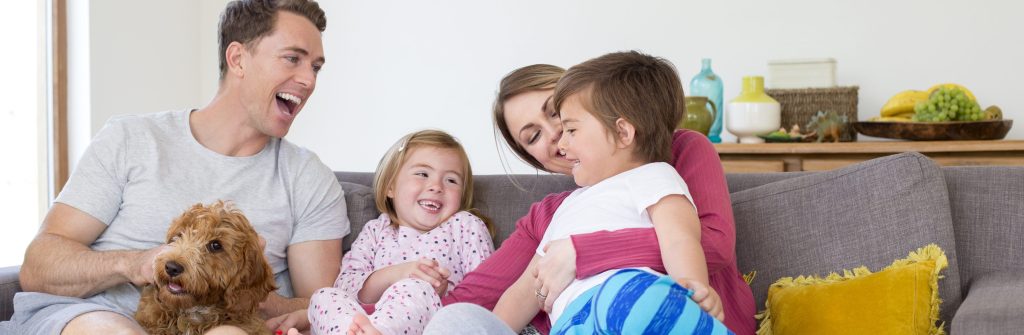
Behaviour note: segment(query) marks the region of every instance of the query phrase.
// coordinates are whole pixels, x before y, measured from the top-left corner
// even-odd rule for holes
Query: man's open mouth
[[[295,95],[288,93],[282,92],[278,92],[275,97],[278,105],[281,110],[290,116],[294,116],[297,110],[298,106],[302,103],[302,99]]]

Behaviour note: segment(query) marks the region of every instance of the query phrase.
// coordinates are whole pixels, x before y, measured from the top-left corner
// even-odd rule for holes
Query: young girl
[[[517,333],[535,316],[551,288],[536,286],[533,274],[548,242],[587,232],[648,227],[655,227],[668,277],[648,268],[612,270],[572,282],[555,301],[549,313],[553,321],[552,334],[577,333],[650,333],[654,334],[729,333],[723,324],[700,308],[690,297],[692,292],[679,284],[695,288],[708,286],[708,272],[700,242],[700,225],[686,185],[668,161],[674,128],[684,113],[682,88],[675,70],[667,61],[635,52],[607,54],[570,68],[557,84],[552,102],[560,114],[563,133],[558,145],[561,152],[571,163],[574,180],[582,187],[567,197],[557,209],[528,269],[502,296],[493,312]]]
[[[350,330],[358,331],[367,321],[384,334],[419,334],[433,313],[441,306],[440,297],[494,251],[489,224],[468,212],[472,202],[472,173],[465,150],[453,137],[443,131],[425,130],[407,135],[394,144],[381,160],[374,178],[375,198],[380,217],[367,223],[343,259],[340,273],[333,288],[323,288],[312,296],[308,310],[292,312],[291,318],[299,319],[299,329],[309,325],[313,334],[343,334]],[[375,312],[367,316],[360,304],[372,304]],[[299,334],[293,327],[288,334]],[[302,324],[307,316],[309,324]]]

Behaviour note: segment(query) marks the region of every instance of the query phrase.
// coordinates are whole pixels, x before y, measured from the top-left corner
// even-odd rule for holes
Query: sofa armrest
[[[951,334],[1007,334],[1016,333],[1024,328],[1024,280],[1018,272],[1000,271],[977,276],[970,284],[966,298],[959,307],[952,321]]]
[[[13,313],[13,298],[16,293],[22,291],[19,282],[19,266],[13,266],[9,267],[0,268],[0,321],[8,321]]]

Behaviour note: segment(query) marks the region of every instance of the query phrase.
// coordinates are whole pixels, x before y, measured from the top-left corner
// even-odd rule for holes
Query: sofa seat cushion
[[[1018,270],[980,274],[972,281],[967,295],[953,319],[951,329],[953,334],[1020,334],[1024,328],[1024,279]]]
[[[835,170],[795,177],[751,188],[731,194],[737,232],[737,261],[741,272],[758,271],[751,284],[759,310],[763,310],[769,285],[779,278],[811,274],[825,274],[859,266],[878,269],[922,246],[934,243],[944,250],[949,261],[949,267],[940,283],[941,317],[948,324],[961,298],[954,237],[945,182],[940,168],[928,158],[918,153],[904,153],[871,160]]]
[[[940,334],[942,330],[937,323],[939,308],[937,285],[941,271],[947,267],[947,259],[940,248],[932,244],[910,253],[907,258],[894,261],[889,267],[874,273],[865,267],[845,270],[840,274],[834,272],[825,277],[816,276],[784,277],[771,285],[758,335],[806,334],[819,333],[826,334]]]

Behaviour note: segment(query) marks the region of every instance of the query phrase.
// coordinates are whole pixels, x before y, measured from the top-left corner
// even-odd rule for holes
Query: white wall
[[[201,97],[200,43],[200,0],[180,1],[138,0],[134,1],[112,0],[93,0],[89,1],[69,1],[69,147],[72,170],[91,138],[112,115],[135,114],[198,106],[205,102]],[[202,33],[215,34],[208,29],[203,29]]]
[[[983,106],[998,104],[1009,119],[1024,118],[1024,102],[1017,93],[1024,73],[1024,21],[1019,19],[1024,3],[1000,0],[974,1],[823,1],[801,0],[759,1],[580,1],[379,1],[325,0],[320,2],[328,17],[328,29],[324,36],[327,62],[314,95],[294,125],[288,139],[314,150],[334,170],[372,171],[383,152],[397,138],[412,130],[428,127],[444,128],[464,141],[477,173],[503,173],[491,128],[490,105],[498,80],[511,69],[534,63],[549,63],[567,67],[607,52],[636,49],[674,61],[685,83],[698,72],[701,57],[712,57],[714,70],[724,78],[726,101],[738,95],[741,76],[767,73],[766,62],[772,59],[830,57],[837,58],[839,85],[860,85],[860,119],[872,117],[890,96],[904,89],[924,89],[938,82],[957,82],[973,90]],[[155,1],[92,0],[92,66],[92,98],[94,131],[109,115],[153,111],[205,104],[216,90],[216,20],[226,0]],[[1024,139],[1024,125],[1017,124],[1007,138]],[[513,172],[533,172],[513,159]],[[125,18],[126,13],[138,13],[139,18]]]
[[[872,117],[892,94],[905,89],[924,89],[938,82],[957,82],[974,90],[982,104],[999,104],[1010,118],[1024,118],[1019,79],[1024,75],[1024,24],[1020,17],[1024,4],[1011,1],[982,1],[970,3],[947,1],[826,1],[804,0],[766,1],[507,1],[501,2],[462,0],[435,2],[404,1],[322,1],[330,22],[324,39],[328,61],[315,93],[288,138],[315,150],[330,167],[339,170],[372,171],[384,150],[405,132],[424,127],[437,127],[450,131],[466,143],[475,171],[502,174],[490,124],[490,104],[499,79],[511,69],[534,63],[550,63],[566,67],[607,52],[634,49],[667,58],[676,64],[685,83],[699,71],[701,57],[711,57],[714,69],[724,78],[726,101],[738,95],[742,75],[766,74],[769,59],[828,57],[837,58],[839,85],[860,85],[860,119]],[[1016,125],[1008,137],[1024,139],[1024,125]],[[532,172],[518,163],[515,172]]]

